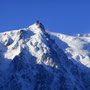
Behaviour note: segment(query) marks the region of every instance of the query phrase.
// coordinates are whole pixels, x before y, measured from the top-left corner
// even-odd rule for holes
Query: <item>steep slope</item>
[[[74,57],[72,61],[71,56],[68,60],[67,54],[68,55],[66,51],[66,54],[64,53],[65,49],[66,48],[62,46],[67,44],[64,44],[65,41],[59,41],[62,40],[61,38],[57,39],[58,38],[57,34],[51,33],[49,34],[45,29],[43,25],[38,20],[36,23],[32,25],[27,28],[22,29],[14,31],[6,32],[0,34],[0,77],[0,90],[89,90],[90,88],[90,78],[89,76],[90,72],[89,68],[88,68],[82,64],[79,63],[74,60]]]
[[[50,32],[51,36],[51,37],[53,40],[54,38],[58,46],[64,50],[68,57],[68,58],[73,59],[80,63],[81,63],[87,67],[90,67],[90,38],[89,34],[74,36],[70,36],[61,34],[51,33]]]

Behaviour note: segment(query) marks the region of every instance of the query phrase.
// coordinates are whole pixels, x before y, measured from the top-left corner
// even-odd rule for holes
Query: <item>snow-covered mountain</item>
[[[36,23],[32,25],[27,28],[22,29],[18,30],[1,33],[0,34],[0,90],[90,90],[90,43],[90,37],[88,33],[88,36],[85,35],[81,36],[79,35],[75,36],[71,36],[55,33],[50,32],[45,29],[43,25],[43,24],[38,21],[36,21]]]

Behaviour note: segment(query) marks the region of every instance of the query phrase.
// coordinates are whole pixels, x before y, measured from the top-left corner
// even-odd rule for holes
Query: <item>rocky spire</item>
[[[39,26],[39,28],[42,28],[40,29],[45,31],[44,25],[40,22],[39,21],[38,19],[35,23],[37,23],[35,24]]]
[[[35,24],[36,22],[37,26],[39,24],[39,20],[36,20]]]

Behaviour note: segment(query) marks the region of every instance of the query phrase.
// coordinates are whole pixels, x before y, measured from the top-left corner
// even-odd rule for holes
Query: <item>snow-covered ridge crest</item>
[[[90,37],[90,33],[86,34],[76,34],[76,36],[81,37]]]
[[[69,58],[75,60],[80,63],[84,64],[85,66],[90,67],[90,37],[86,35],[80,36],[71,36],[57,33],[47,32],[51,34],[51,37],[53,40],[54,38],[58,46],[64,50],[68,57]]]

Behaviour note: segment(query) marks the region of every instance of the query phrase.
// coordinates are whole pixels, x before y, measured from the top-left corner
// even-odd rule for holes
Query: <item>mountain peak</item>
[[[45,28],[43,24],[42,24],[38,19],[35,23],[29,26],[29,29],[34,32],[34,33],[45,32]]]
[[[34,23],[39,24],[39,20],[35,20],[37,21]]]
[[[45,28],[43,24],[38,20],[34,23],[40,28],[40,29],[45,30]]]

